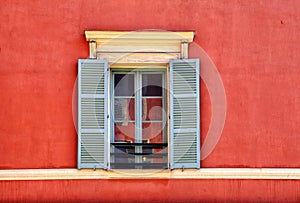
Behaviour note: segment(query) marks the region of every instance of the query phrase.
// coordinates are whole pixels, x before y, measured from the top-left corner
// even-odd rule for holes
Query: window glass
[[[134,109],[135,103],[135,99],[133,98],[120,98],[118,97],[114,99],[114,118],[115,122],[120,121],[130,121],[135,120],[135,107]]]
[[[133,96],[134,94],[134,74],[115,74],[114,77],[114,95],[117,96]]]
[[[166,139],[165,128],[163,120],[164,107],[163,88],[163,74],[139,71],[134,71],[127,74],[121,74],[117,73],[113,74],[114,78],[114,84],[113,95],[114,101],[113,105],[114,117],[113,121],[114,125],[113,127],[114,135],[111,152],[111,168],[131,169],[160,168],[167,168],[168,164]]]
[[[162,74],[143,74],[142,77],[142,96],[162,96]]]
[[[162,121],[163,107],[162,102],[163,104],[163,99],[161,98],[143,98],[142,101],[143,115],[142,116],[143,121],[154,121],[152,120],[158,121]]]

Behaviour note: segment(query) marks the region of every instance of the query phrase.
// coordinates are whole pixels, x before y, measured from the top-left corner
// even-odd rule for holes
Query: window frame
[[[169,137],[170,139],[169,131],[170,133],[169,124],[170,123],[169,116],[170,109],[169,100],[169,95],[168,93],[169,89],[169,85],[168,81],[169,75],[168,67],[167,63],[164,67],[159,67],[155,66],[151,68],[151,66],[146,68],[143,66],[131,68],[129,63],[127,68],[114,68],[113,66],[109,66],[109,73],[108,88],[109,86],[108,103],[109,103],[108,110],[109,119],[108,123],[109,129],[108,133],[109,133],[107,140],[109,141],[107,154],[108,158],[108,169],[111,169],[111,159],[112,161],[111,152],[112,148],[111,143],[114,142],[114,74],[125,74],[134,72],[134,76],[145,74],[162,74],[162,84],[163,92],[162,90],[163,108],[166,113],[163,113],[162,124],[165,125],[163,132],[163,142],[168,144],[167,149],[168,156],[167,157],[167,165],[170,170],[170,142]],[[135,114],[139,108],[139,113],[142,113],[142,107],[140,103],[136,102],[138,104],[135,108]],[[142,119],[135,115],[135,122],[139,122],[142,126]],[[138,84],[134,84],[134,89],[142,87],[142,84],[136,85]],[[143,95],[139,95],[140,99],[142,99]],[[142,136],[142,132],[139,132],[140,136]],[[139,78],[141,84],[142,83],[141,78]],[[135,78],[135,82],[139,79]],[[131,170],[136,170],[135,168]]]

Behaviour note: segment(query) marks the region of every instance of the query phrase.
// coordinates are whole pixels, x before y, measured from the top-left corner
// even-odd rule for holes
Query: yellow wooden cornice
[[[189,31],[187,32],[154,31],[153,31],[85,31],[85,35],[86,39],[89,43],[89,58],[108,60],[111,63],[121,62],[122,63],[163,63],[167,64],[170,60],[177,59],[188,58],[188,44],[192,42],[194,37],[194,32]]]
[[[145,42],[149,41],[163,41],[163,43],[172,42],[176,41],[179,43],[185,42],[189,43],[193,41],[194,36],[194,32],[189,31],[187,32],[180,32],[160,31],[85,31],[85,36],[87,41],[95,41],[101,43],[103,43],[107,41],[112,39],[126,42],[141,41],[141,40]]]

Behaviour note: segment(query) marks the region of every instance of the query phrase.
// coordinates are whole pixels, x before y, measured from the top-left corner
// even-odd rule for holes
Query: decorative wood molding
[[[187,59],[188,57],[188,43],[184,42],[182,43],[181,44],[181,58],[183,59]]]
[[[123,41],[138,40],[142,40],[163,41],[167,42],[170,41],[176,41],[180,43],[183,42],[192,42],[194,37],[194,32],[179,32],[159,31],[85,31],[85,36],[87,41],[92,41],[101,42],[99,43],[107,42],[107,40],[116,39]]]
[[[90,169],[83,169],[79,170],[75,169],[31,169],[9,170],[0,170],[0,180],[56,180],[79,179],[263,179],[286,180],[300,180],[300,168],[291,169],[293,168],[263,168],[259,169],[253,168],[204,168],[199,170],[194,169],[176,170],[171,171],[167,170],[113,170],[107,171],[98,169],[94,171]]]
[[[90,54],[89,58],[94,58],[94,60],[97,56],[97,54],[96,50],[97,52],[96,48],[97,46],[95,41],[90,41],[89,44],[89,54]]]
[[[90,58],[106,59],[111,63],[125,62],[132,63],[168,63],[171,59],[188,58],[188,43],[192,42],[194,37],[194,32],[179,32],[135,31],[131,32],[113,31],[85,31],[85,35],[86,39],[89,43]]]

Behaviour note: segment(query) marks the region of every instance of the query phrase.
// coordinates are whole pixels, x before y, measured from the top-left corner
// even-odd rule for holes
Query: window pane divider
[[[163,96],[142,96],[142,98],[147,98],[145,99],[150,98],[163,98]]]
[[[135,122],[135,120],[114,120],[114,123],[123,122]]]
[[[115,99],[118,98],[116,99],[121,98],[126,98],[124,99],[129,98],[131,98],[129,99],[134,98],[136,97],[133,96],[114,96]]]
[[[149,123],[153,122],[158,123],[159,122],[163,122],[163,120],[144,120],[141,122],[145,123]]]

